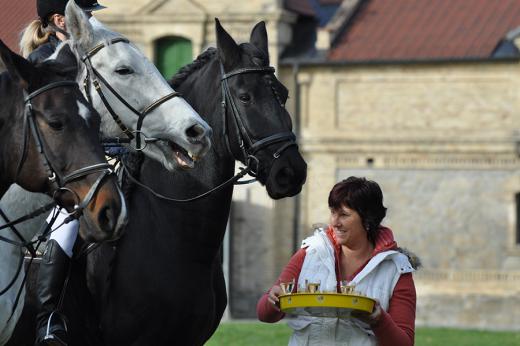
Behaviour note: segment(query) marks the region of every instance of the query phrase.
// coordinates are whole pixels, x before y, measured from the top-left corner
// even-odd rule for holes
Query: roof
[[[342,2],[344,0],[317,0],[320,5],[337,5],[339,6]]]
[[[315,13],[315,17],[317,18],[320,27],[324,27],[334,15],[336,11],[341,4],[343,0],[308,0],[312,7]]]
[[[334,43],[328,55],[328,61],[400,61],[462,59],[489,59],[495,50],[510,31],[520,26],[520,0],[434,0],[366,0],[346,24]]]
[[[0,39],[10,47],[13,51],[17,52],[19,51],[19,47],[18,43],[21,31],[28,23],[37,18],[35,0],[17,0],[15,1],[2,1],[2,9],[0,12]]]
[[[284,7],[288,10],[295,12],[301,15],[308,16],[312,17],[315,16],[315,12],[313,8],[309,2],[309,0],[285,0]]]

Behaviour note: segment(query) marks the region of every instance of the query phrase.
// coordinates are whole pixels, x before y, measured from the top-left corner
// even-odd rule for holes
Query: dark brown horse
[[[88,104],[74,81],[77,71],[76,66],[66,66],[50,62],[34,66],[11,50],[0,40],[0,56],[7,70],[0,75],[0,196],[4,194],[11,184],[16,183],[30,191],[47,193],[76,217],[84,214],[84,220],[89,227],[85,227],[84,238],[97,241],[115,238],[119,235],[126,221],[126,205],[109,165],[106,161],[98,138],[100,117]],[[0,330],[0,344],[4,344],[11,332],[23,305],[23,296],[18,305],[14,304],[20,285],[20,275],[13,275],[19,270],[24,247],[32,249],[28,243],[35,234],[22,229],[18,232],[4,226],[0,233]]]
[[[106,161],[102,147],[99,141],[99,131],[100,117],[86,101],[74,80],[77,70],[74,66],[65,66],[55,62],[48,62],[35,66],[11,51],[0,40],[0,55],[8,71],[0,75],[0,197],[12,183],[17,183],[27,190],[37,192],[44,192],[55,198],[59,204],[72,211],[75,205],[82,208],[82,213],[90,220],[88,232],[82,235],[86,238],[99,241],[115,237],[126,221],[126,208],[116,181]]]

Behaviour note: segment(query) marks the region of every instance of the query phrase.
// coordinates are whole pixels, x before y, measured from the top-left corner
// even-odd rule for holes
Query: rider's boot
[[[55,346],[62,346],[68,344],[67,328],[65,317],[58,311],[58,307],[64,287],[70,264],[70,259],[60,246],[56,240],[50,239],[47,244],[38,273],[37,291],[37,295],[39,303],[39,311],[37,317],[37,333],[36,346],[50,345]]]

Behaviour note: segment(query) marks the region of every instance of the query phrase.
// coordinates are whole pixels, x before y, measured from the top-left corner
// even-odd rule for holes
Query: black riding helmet
[[[68,0],[37,0],[37,13],[44,26],[48,25],[47,21],[48,17],[52,14],[59,14],[64,15],[65,10]],[[106,7],[101,5],[95,0],[75,0],[76,4],[85,11],[89,12],[99,10],[106,8]]]

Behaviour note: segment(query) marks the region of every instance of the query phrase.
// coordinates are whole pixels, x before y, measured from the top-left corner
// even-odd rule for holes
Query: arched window
[[[191,62],[192,60],[192,45],[190,40],[180,37],[166,37],[158,39],[155,43],[155,63],[160,72],[166,79],[170,79],[181,67]]]

